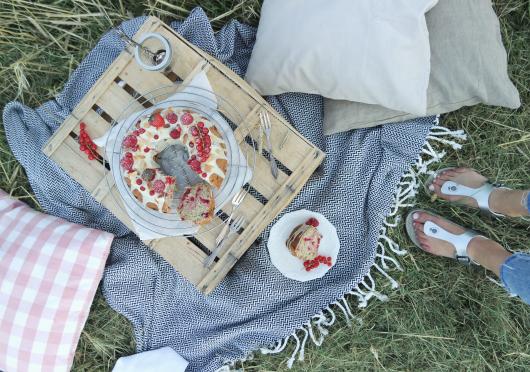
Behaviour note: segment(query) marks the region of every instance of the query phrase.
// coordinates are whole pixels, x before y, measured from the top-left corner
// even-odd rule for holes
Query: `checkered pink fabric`
[[[36,212],[21,202],[10,198],[0,189],[0,370],[7,372],[40,371],[70,371],[76,347],[103,270],[113,237],[111,234],[70,223],[59,218]]]

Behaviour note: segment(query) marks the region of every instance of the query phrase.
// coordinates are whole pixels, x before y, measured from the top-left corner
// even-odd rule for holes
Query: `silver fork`
[[[277,166],[272,150],[272,146],[270,137],[271,135],[271,123],[269,115],[267,111],[260,111],[260,118],[262,127],[265,133],[266,140],[269,153],[270,159],[271,172],[274,178],[278,178],[278,170]]]
[[[215,259],[220,251],[224,246],[226,241],[228,241],[231,235],[236,233],[240,230],[243,225],[244,221],[244,217],[242,216],[238,216],[233,222],[232,224],[226,226],[229,226],[229,230],[228,234],[221,244],[215,248],[213,252],[207,257],[204,263],[204,267],[205,267],[209,268],[213,263]]]
[[[241,204],[243,200],[245,195],[245,191],[244,189],[240,189],[234,196],[231,201],[232,205],[232,211],[226,223],[222,230],[219,234],[216,239],[216,247],[218,247],[222,242],[228,230],[229,226],[237,207]]]

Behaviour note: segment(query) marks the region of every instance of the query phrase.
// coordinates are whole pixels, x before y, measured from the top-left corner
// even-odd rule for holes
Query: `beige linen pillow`
[[[263,95],[273,95],[289,92],[298,92],[319,94],[329,98],[340,99],[376,104],[421,115],[425,115],[427,104],[427,90],[430,72],[430,49],[425,13],[439,0],[264,0],[255,44],[246,74],[246,80]]]
[[[515,109],[521,106],[518,91],[509,79],[507,72],[507,57],[501,38],[499,22],[489,0],[439,0],[439,2],[426,16],[431,48],[431,72],[427,96],[428,100],[427,114],[431,115],[444,113],[456,110],[464,106],[469,106],[481,103],[497,106],[502,106]],[[399,122],[419,116],[393,110],[377,105],[369,105],[361,103],[326,99],[325,103],[324,134],[331,134],[357,128],[369,127],[391,122]]]

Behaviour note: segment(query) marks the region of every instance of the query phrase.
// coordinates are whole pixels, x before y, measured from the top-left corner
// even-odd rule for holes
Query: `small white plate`
[[[340,242],[337,233],[336,228],[321,214],[307,210],[300,210],[283,215],[270,230],[269,238],[267,244],[271,261],[274,266],[286,277],[298,281],[303,282],[323,277],[331,268],[335,265],[340,247]],[[287,247],[286,242],[289,236],[296,226],[303,224],[312,217],[316,218],[319,222],[318,229],[323,236],[319,247],[318,255],[329,256],[332,258],[332,267],[322,264],[316,268],[306,271],[302,260],[293,256]]]

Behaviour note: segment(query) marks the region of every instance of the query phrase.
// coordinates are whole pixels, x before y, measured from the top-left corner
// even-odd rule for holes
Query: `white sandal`
[[[467,253],[468,246],[471,240],[476,237],[485,237],[472,230],[467,230],[463,233],[458,235],[449,232],[441,227],[437,224],[431,221],[424,222],[424,232],[427,236],[443,240],[451,244],[455,247],[455,254],[453,258],[466,265],[472,264],[479,265],[476,261],[472,260]],[[441,217],[428,211],[422,210],[413,210],[407,215],[406,222],[406,230],[409,237],[417,247],[423,250],[418,240],[415,232],[413,214],[420,212],[427,213],[434,216]]]
[[[444,195],[454,196],[469,197],[473,199],[477,202],[479,208],[483,211],[499,217],[506,217],[502,214],[492,211],[489,205],[489,198],[492,192],[495,188],[510,189],[505,187],[494,185],[488,182],[478,188],[471,188],[453,181],[446,181],[442,184],[441,191]],[[429,188],[437,176],[444,171],[454,169],[454,167],[449,168],[444,168],[433,174],[428,178],[425,184],[425,191],[430,197],[433,193]]]

